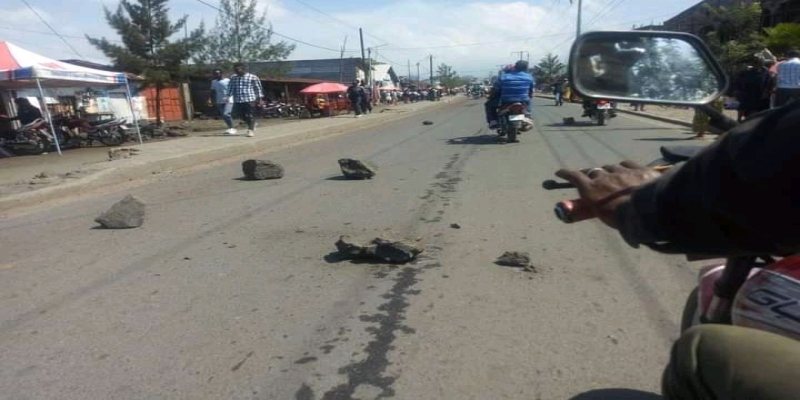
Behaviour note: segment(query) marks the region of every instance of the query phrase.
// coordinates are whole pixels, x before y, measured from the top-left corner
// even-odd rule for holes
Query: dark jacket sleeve
[[[760,113],[730,131],[680,167],[637,189],[629,200],[617,209],[617,218],[623,238],[633,247],[644,244],[660,252],[730,256],[753,255],[783,255],[800,251],[800,134],[800,103]]]

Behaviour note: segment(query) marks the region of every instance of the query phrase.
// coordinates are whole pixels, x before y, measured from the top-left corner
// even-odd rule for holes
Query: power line
[[[359,28],[333,16],[323,11],[316,8],[301,0],[293,0],[296,2],[308,8],[329,18],[332,20],[337,22],[354,30],[358,30]],[[388,43],[389,41],[376,36],[369,33],[364,34],[373,38],[379,41]]]
[[[80,58],[84,58],[73,46],[44,19],[26,0],[21,0],[30,10],[30,11],[34,13],[42,23],[46,26],[57,36]]]
[[[270,29],[271,33],[278,36],[291,41],[302,44],[307,46],[330,51],[337,53],[341,53],[342,49],[335,49],[306,42],[286,35],[280,33],[274,30]],[[216,10],[219,12],[223,12],[220,8],[209,3],[203,0],[196,0],[198,2]],[[345,52],[356,52],[351,50],[345,50]]]

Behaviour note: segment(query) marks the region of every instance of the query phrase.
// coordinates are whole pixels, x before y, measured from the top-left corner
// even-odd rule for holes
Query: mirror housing
[[[598,31],[584,33],[573,43],[569,57],[569,76],[571,88],[582,97],[622,102],[690,106],[697,106],[710,103],[724,94],[730,81],[706,45],[699,37],[687,33],[652,31]]]

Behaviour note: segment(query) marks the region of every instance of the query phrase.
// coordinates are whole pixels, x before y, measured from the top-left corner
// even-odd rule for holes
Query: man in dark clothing
[[[350,102],[352,108],[355,113],[355,117],[357,118],[361,117],[362,111],[362,103],[363,89],[360,85],[360,80],[355,80],[352,85],[348,88],[347,93],[348,98]]]
[[[800,102],[754,115],[733,129],[681,166],[661,175],[630,161],[591,170],[588,174],[572,170],[559,170],[556,175],[573,183],[577,188],[581,198],[592,206],[595,215],[607,225],[620,231],[622,237],[632,247],[647,246],[659,252],[716,255],[727,257],[770,254],[777,255],[800,253],[800,184],[800,136],[795,133],[800,125]],[[709,324],[690,328],[675,344],[663,380],[663,394],[666,399],[796,399],[800,390],[800,343],[783,336],[750,328]]]
[[[9,118],[10,121],[17,120],[23,125],[26,125],[30,123],[35,121],[36,119],[43,118],[42,113],[40,109],[32,105],[28,99],[22,97],[14,99],[17,109],[17,116],[15,117]]]
[[[762,60],[753,57],[749,62],[746,70],[740,73],[736,80],[737,88],[737,99],[740,103],[738,108],[740,118],[746,119],[751,115],[769,108],[769,91],[770,75],[768,70],[764,69]]]
[[[372,112],[372,92],[371,88],[367,86],[362,83],[361,104],[362,112],[366,114]]]

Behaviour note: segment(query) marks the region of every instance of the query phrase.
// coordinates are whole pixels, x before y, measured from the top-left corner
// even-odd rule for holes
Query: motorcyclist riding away
[[[490,129],[496,129],[498,124],[498,119],[497,110],[505,105],[517,102],[525,104],[528,117],[532,113],[531,100],[535,83],[532,75],[528,73],[529,67],[528,61],[520,60],[515,63],[512,71],[503,73],[497,80],[494,85],[489,99],[486,103],[486,116]]]
[[[596,215],[607,225],[620,231],[622,237],[631,247],[647,246],[658,252],[717,255],[724,257],[755,255],[786,255],[800,252],[800,156],[800,137],[796,134],[800,124],[800,102],[757,114],[730,131],[683,165],[661,175],[630,161],[591,170],[588,174],[572,170],[559,170],[556,175],[573,183],[578,189],[581,199],[591,204]],[[665,399],[797,399],[800,394],[800,342],[769,332],[737,326],[707,324],[696,326],[686,331],[673,347],[670,361],[663,375],[662,391]]]

